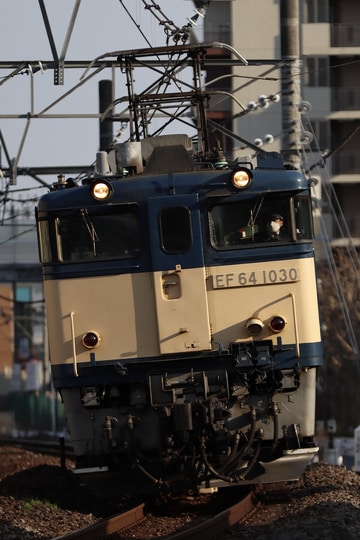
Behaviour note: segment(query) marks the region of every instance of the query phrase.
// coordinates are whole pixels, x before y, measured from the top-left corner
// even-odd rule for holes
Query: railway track
[[[144,510],[145,505],[143,503],[127,511],[111,517],[102,520],[97,523],[79,530],[58,537],[53,540],[82,540],[80,539],[89,540],[99,540],[105,538],[113,533],[118,532],[125,528],[133,525],[144,519],[145,515]]]
[[[177,526],[179,533],[172,529],[171,540],[208,540],[242,520],[252,511],[256,503],[257,498],[252,491],[235,504],[229,503],[228,507],[210,518],[202,517],[200,513],[208,515],[215,511],[207,509],[206,502],[201,512],[195,511],[194,525],[192,527],[190,521],[180,520]],[[133,530],[146,530],[153,526],[152,522],[159,520],[167,521],[168,517],[160,517],[162,509],[156,511],[157,515],[153,515],[151,511],[147,512],[145,502],[131,509],[101,520],[94,524],[57,537],[56,540],[86,539],[93,540],[103,539],[110,535],[115,538],[114,534],[125,529],[131,536]],[[0,437],[0,445],[11,445],[31,452],[51,455],[59,458],[59,464],[65,464],[65,458],[72,458],[72,448],[66,444],[63,439],[47,441],[35,439],[15,438],[8,438]],[[176,502],[172,514],[182,513],[182,510],[177,511]],[[158,536],[163,539],[167,538],[167,532]],[[159,525],[159,529],[167,529],[167,527]]]
[[[171,540],[208,540],[215,537],[242,520],[252,512],[256,504],[256,498],[254,492],[251,492],[235,504],[212,517],[178,532],[171,535]],[[119,532],[126,528],[130,535],[132,528],[138,527],[141,521],[148,519],[145,512],[145,504],[141,504],[125,512],[100,521],[100,522],[85,528],[58,537],[53,540],[100,540],[105,538],[110,535],[115,538],[114,534]],[[170,536],[163,536],[164,540],[168,539]]]
[[[53,536],[58,540],[83,539],[96,540],[105,538],[110,535],[114,539],[117,532],[126,530],[126,534],[130,537],[152,537],[167,538],[171,531],[171,540],[199,540],[212,538],[241,520],[250,513],[254,506],[256,499],[252,492],[243,498],[243,492],[232,492],[232,495],[215,502],[206,496],[163,499],[161,498],[154,502],[138,504],[129,510],[129,505],[125,511],[107,518],[101,519],[87,527],[72,531],[60,536]],[[65,462],[65,452],[67,458],[71,457],[71,449],[64,445],[62,441],[47,441],[20,439],[10,439],[0,438],[0,445],[16,447],[37,454],[49,454]],[[149,530],[155,530],[160,531],[153,535],[149,535]],[[234,505],[234,497],[242,499]],[[214,513],[222,509],[218,514]]]
[[[66,442],[64,438],[60,436],[56,441],[55,439],[49,440],[43,440],[35,438],[0,437],[0,445],[9,445],[33,452],[43,453],[49,455],[58,456],[61,463],[65,462],[65,458],[74,459],[74,454],[72,446]]]
[[[208,540],[218,535],[242,520],[253,511],[256,505],[256,498],[254,492],[251,492],[240,501],[222,512],[190,529],[182,531],[171,536],[171,540]]]
[[[188,494],[182,497],[151,499],[136,518],[136,510],[129,511],[130,500],[122,500],[123,510],[127,510],[127,522],[122,517],[100,521],[106,515],[119,513],[119,505],[103,504],[74,480],[69,469],[61,471],[55,457],[25,451],[6,445],[0,451],[0,506],[1,510],[0,537],[22,540],[30,535],[52,538],[87,538],[91,540],[108,536],[112,538],[155,538],[177,540],[203,539],[240,538],[277,537],[280,531],[283,538],[309,538],[313,537],[340,538],[360,538],[359,510],[360,506],[360,480],[358,475],[342,467],[319,463],[308,469],[300,480],[296,482],[258,487],[255,494],[249,494],[239,507],[236,501],[243,498],[241,493],[226,489],[219,497]],[[84,529],[85,524],[91,524],[90,528]]]

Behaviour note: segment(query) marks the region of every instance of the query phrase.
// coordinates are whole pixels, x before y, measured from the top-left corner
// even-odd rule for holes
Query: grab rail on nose
[[[72,310],[72,312],[70,312],[70,317],[71,335],[72,343],[73,363],[73,367],[74,375],[75,377],[79,377],[77,366],[76,343],[75,345],[75,333],[74,318],[75,314]]]

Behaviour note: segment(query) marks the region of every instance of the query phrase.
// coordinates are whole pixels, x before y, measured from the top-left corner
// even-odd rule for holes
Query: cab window
[[[135,205],[132,209],[128,207],[112,209],[111,212],[92,213],[85,209],[78,209],[58,215],[51,219],[39,221],[39,231],[41,247],[42,262],[62,262],[95,261],[113,259],[129,258],[138,255],[141,250],[141,243],[140,226]]]
[[[213,247],[218,250],[233,249],[277,242],[284,244],[299,241],[309,241],[312,237],[312,218],[309,196],[298,196],[292,197],[288,194],[277,194],[275,195],[262,196],[252,199],[242,200],[228,203],[227,201],[214,205],[209,212],[210,237]]]

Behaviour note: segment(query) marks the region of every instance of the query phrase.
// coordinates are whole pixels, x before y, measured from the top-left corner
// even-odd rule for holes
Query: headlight
[[[234,187],[238,189],[242,189],[247,187],[251,183],[252,177],[251,171],[245,168],[243,169],[236,169],[236,170],[232,172],[231,180]]]
[[[92,183],[90,188],[92,197],[97,200],[101,201],[105,200],[109,198],[113,190],[113,189],[109,182],[103,181],[104,180],[100,181],[96,181]]]
[[[264,326],[264,324],[260,319],[256,318],[250,318],[246,323],[246,328],[249,335],[255,335],[259,334],[262,330]]]

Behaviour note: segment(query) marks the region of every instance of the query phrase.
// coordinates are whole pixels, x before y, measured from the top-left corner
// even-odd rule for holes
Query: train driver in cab
[[[278,213],[272,213],[266,222],[266,227],[267,241],[279,241],[284,239],[283,234],[282,228],[284,224],[284,219],[282,215]]]

